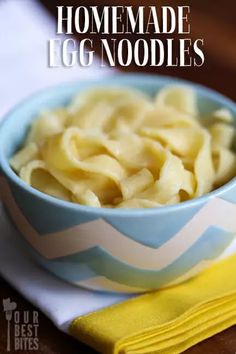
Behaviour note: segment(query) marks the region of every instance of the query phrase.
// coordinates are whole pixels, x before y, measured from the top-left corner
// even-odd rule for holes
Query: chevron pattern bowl
[[[76,285],[96,290],[118,292],[142,292],[167,286],[183,281],[195,275],[213,263],[236,252],[236,179],[203,197],[176,205],[159,208],[132,210],[93,208],[74,204],[53,198],[29,187],[12,171],[7,160],[16,150],[24,138],[28,125],[42,108],[53,108],[67,103],[74,94],[89,87],[96,86],[102,83],[88,81],[68,84],[43,91],[26,100],[9,113],[0,128],[0,156],[2,197],[10,216],[22,235],[22,244],[38,263],[57,276]],[[162,87],[171,83],[186,84],[184,81],[160,76],[138,75],[117,75],[103,80],[102,86],[115,86],[134,87],[152,95]],[[206,113],[223,106],[229,108],[236,117],[236,105],[230,100],[211,90],[195,84],[190,84],[197,92],[200,111]]]

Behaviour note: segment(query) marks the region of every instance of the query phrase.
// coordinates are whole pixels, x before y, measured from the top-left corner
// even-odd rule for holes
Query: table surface
[[[208,2],[201,0],[194,2],[190,0],[186,0],[186,5],[193,5],[193,15],[192,36],[197,37],[204,36],[206,43],[206,60],[204,66],[200,68],[166,68],[156,69],[148,67],[141,69],[144,71],[166,74],[181,77],[195,81],[216,89],[235,100],[236,98],[235,84],[236,72],[236,66],[235,35],[236,37],[235,20],[236,4],[235,0],[227,0],[227,6],[221,6],[222,2],[218,1],[214,2],[214,8],[210,7],[213,2]],[[42,354],[95,354],[95,351],[70,337],[58,331],[56,327],[39,311],[39,336],[40,347],[37,353]],[[184,353],[188,354],[236,354],[236,326],[235,326],[191,348]],[[35,309],[29,302],[24,299],[8,284],[4,280],[0,278],[0,303],[2,303],[2,299],[10,297],[12,301],[15,301],[19,310],[31,310]],[[6,338],[7,324],[3,316],[0,314],[0,354],[7,353],[6,348]],[[41,0],[51,13],[55,15],[56,5],[56,1],[49,2],[45,0]],[[61,0],[59,5],[66,4],[67,5],[76,4],[76,0],[66,1]],[[132,71],[140,70],[132,64],[127,70]],[[116,4],[121,5],[122,1],[111,0],[112,5]],[[149,1],[144,0],[141,5],[150,5]],[[103,0],[97,1],[95,5],[103,4]],[[137,5],[136,0],[133,0],[128,3]],[[31,353],[33,352],[19,351],[19,353]],[[95,43],[98,38],[94,37]],[[85,4],[89,2],[84,1]]]

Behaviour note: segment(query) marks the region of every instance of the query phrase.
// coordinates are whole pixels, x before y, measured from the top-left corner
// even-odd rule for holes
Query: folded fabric
[[[200,275],[182,284],[134,298],[107,308],[75,319],[71,324],[70,331],[76,338],[91,346],[101,353],[112,354],[175,354],[180,353],[197,343],[231,326],[236,324],[236,279],[235,275],[236,263],[236,256],[232,256],[214,266]]]

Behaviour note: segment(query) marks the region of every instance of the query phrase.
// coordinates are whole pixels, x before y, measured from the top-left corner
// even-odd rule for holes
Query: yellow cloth
[[[180,353],[199,342],[231,326],[236,324],[236,256],[233,256],[213,266],[208,270],[184,283],[176,286],[142,295],[93,313],[75,319],[71,325],[71,333],[79,340],[91,346],[99,352],[109,354],[175,354]]]

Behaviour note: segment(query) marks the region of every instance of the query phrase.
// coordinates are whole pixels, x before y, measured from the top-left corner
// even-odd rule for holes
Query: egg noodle
[[[61,199],[88,206],[118,208],[145,208],[173,204],[199,197],[226,183],[236,175],[236,156],[232,149],[235,131],[232,123],[233,118],[230,112],[224,108],[219,109],[206,116],[199,116],[196,93],[186,86],[168,86],[159,91],[155,98],[151,98],[138,91],[122,88],[96,88],[78,94],[67,107],[42,112],[31,126],[22,149],[11,158],[10,164],[23,181],[42,192]]]

